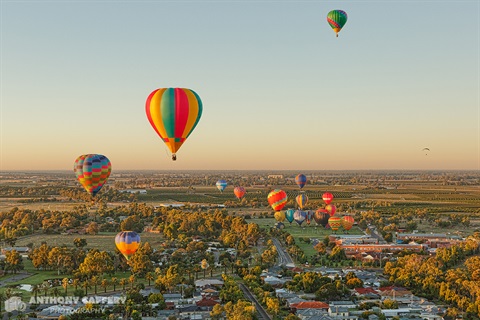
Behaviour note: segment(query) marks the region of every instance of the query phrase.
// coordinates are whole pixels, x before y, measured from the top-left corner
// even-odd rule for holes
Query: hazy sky
[[[111,160],[113,169],[285,169],[302,170],[361,169],[480,169],[480,0],[422,1],[193,1],[1,1],[1,170],[71,169],[77,156],[88,153],[102,153]],[[199,124],[177,154],[179,160],[172,162],[167,148],[152,129],[145,115],[145,100],[152,90],[164,87],[184,87],[197,91],[205,107]],[[335,8],[348,12],[348,21],[337,39],[326,21],[326,14]],[[431,148],[428,156],[421,150],[425,147]]]

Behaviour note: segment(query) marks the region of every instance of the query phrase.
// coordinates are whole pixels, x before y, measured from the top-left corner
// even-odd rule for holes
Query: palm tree
[[[32,286],[32,292],[35,298],[35,301],[37,301],[38,293],[40,293],[41,289],[39,285],[35,284],[33,285]]]
[[[58,287],[54,287],[52,291],[52,293],[55,297],[59,295],[60,295],[60,289]]]
[[[115,291],[116,287],[117,282],[118,284],[118,279],[116,277],[112,277],[110,281],[110,282],[113,286],[113,291]]]
[[[62,286],[65,290],[65,295],[67,295],[67,291],[69,283],[68,284],[69,280],[68,278],[63,278],[62,281]]]
[[[127,282],[128,282],[126,278],[122,278],[119,283],[119,284],[123,286],[123,290],[125,291],[125,286]]]
[[[104,292],[106,293],[107,288],[109,284],[108,280],[106,279],[102,279],[100,284],[103,289],[104,287]]]
[[[151,272],[147,272],[145,276],[145,278],[148,282],[148,286],[152,285],[151,284],[151,280],[155,279],[154,278],[153,274]]]
[[[92,276],[91,280],[90,280],[92,285],[94,286],[94,291],[96,295],[97,293],[97,286],[99,282],[99,280],[97,276]]]
[[[131,275],[128,280],[128,281],[131,285],[131,289],[133,289],[133,285],[135,281],[136,280],[135,275]]]
[[[42,289],[44,292],[45,296],[47,296],[47,294],[50,288],[50,284],[46,281],[45,280],[42,284]]]
[[[75,290],[77,290],[77,289],[80,284],[80,280],[78,278],[74,278],[72,282],[73,287],[74,285]]]
[[[88,295],[88,288],[91,288],[90,283],[88,280],[86,280],[82,282],[82,286],[85,290],[85,295]]]

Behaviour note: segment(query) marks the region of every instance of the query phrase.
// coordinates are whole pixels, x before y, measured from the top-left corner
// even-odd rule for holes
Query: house
[[[329,304],[331,308],[342,307],[347,307],[345,308],[352,309],[357,308],[357,304],[351,301],[347,300],[343,300],[341,301],[333,301],[329,302]]]
[[[203,311],[211,311],[215,305],[220,303],[220,301],[216,299],[203,297],[201,300],[196,302],[196,305]]]
[[[291,310],[295,312],[298,310],[307,309],[319,309],[327,311],[329,309],[329,305],[323,302],[317,301],[303,301],[301,302],[295,303],[290,305]]]
[[[197,288],[216,287],[222,287],[224,283],[222,280],[216,279],[200,279],[195,281],[195,287]]]

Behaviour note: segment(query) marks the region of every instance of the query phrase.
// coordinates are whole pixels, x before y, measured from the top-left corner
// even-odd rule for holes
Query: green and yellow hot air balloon
[[[337,38],[338,37],[338,33],[343,27],[347,21],[347,14],[345,11],[341,10],[333,10],[328,13],[327,17],[327,21],[332,28],[336,34]]]

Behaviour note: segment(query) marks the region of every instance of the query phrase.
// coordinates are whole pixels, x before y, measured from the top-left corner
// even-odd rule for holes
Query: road
[[[271,238],[273,243],[276,247],[279,258],[277,262],[277,265],[282,266],[293,266],[295,265],[293,260],[289,254],[284,250],[279,240],[275,238]]]
[[[259,303],[255,297],[250,291],[244,284],[239,284],[240,288],[243,292],[246,298],[252,302],[255,306],[256,311],[258,316],[258,319],[271,320],[272,318],[265,310],[261,304]]]

